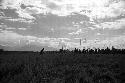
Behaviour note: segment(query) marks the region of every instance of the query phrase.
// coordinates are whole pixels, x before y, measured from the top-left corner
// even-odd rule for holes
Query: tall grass
[[[38,52],[5,52],[1,54],[0,55],[0,61],[1,59],[0,68],[0,82],[3,83],[120,83],[122,79],[120,78],[119,55],[113,55],[99,54],[92,54],[86,55],[88,54],[66,53],[45,53],[41,55],[40,56]],[[120,56],[124,56],[122,55],[120,55]]]

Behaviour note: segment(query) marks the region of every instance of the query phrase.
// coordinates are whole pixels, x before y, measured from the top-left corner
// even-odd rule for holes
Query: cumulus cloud
[[[91,27],[86,27],[92,30],[95,30],[97,28]]]
[[[101,33],[97,33],[97,35],[103,35]]]
[[[101,40],[97,38],[98,39],[92,40],[87,40],[87,41],[83,43],[83,41],[81,45],[78,43],[73,42],[71,43],[70,41],[70,48],[77,48],[84,49],[82,48],[88,49],[89,48],[93,49],[94,48],[98,48],[103,49],[104,47],[104,49],[108,47],[111,48],[113,47],[111,46],[113,46],[119,49],[125,48],[125,36],[116,36],[118,37],[106,38],[105,40]]]
[[[35,22],[32,20],[28,20],[21,18],[6,18],[5,20],[11,21],[14,22],[19,22],[32,24]]]
[[[124,19],[120,19],[113,22],[106,22],[93,25],[93,26],[97,28],[108,29],[113,29],[114,30],[124,28],[125,24],[125,19],[123,18]]]
[[[62,16],[61,15],[65,16],[70,15],[74,12],[79,13],[83,15],[86,15],[90,17],[91,18],[95,19],[100,18],[98,19],[102,18],[100,19],[107,17],[109,17],[110,18],[119,16],[125,13],[124,11],[125,9],[125,2],[121,0],[117,1],[114,1],[114,2],[110,0],[86,0],[88,1],[84,0],[68,0],[70,1],[64,0],[59,1],[57,0],[49,0],[52,2],[48,4],[52,6],[49,6],[49,7],[54,15],[55,14]],[[59,7],[59,11],[58,9]]]
[[[67,34],[74,35],[78,35],[85,32],[82,31],[82,29],[78,29],[76,32],[72,32]]]
[[[32,15],[33,14],[43,14],[50,13],[55,14],[59,16],[64,16],[71,15],[75,12],[83,15],[87,15],[89,17],[94,19],[101,18],[110,17],[108,18],[116,17],[122,15],[124,15],[125,13],[125,4],[124,0],[117,0],[113,1],[109,0],[34,0],[36,1],[32,0],[3,0],[2,5],[4,9],[6,8],[10,8],[14,9],[13,8],[17,9],[17,12],[21,18],[22,17],[27,18],[34,19]],[[23,4],[24,5],[26,9],[21,9],[21,7],[19,7]]]
[[[12,31],[5,30],[1,30],[0,35],[0,39],[3,39],[1,40],[0,40],[0,44],[5,44],[5,43],[9,45],[10,46],[19,46],[17,45],[22,46],[24,46],[28,44],[31,45],[42,46],[46,46],[44,45],[49,46],[54,48],[58,48],[59,42],[63,41],[65,43],[71,39],[65,38],[54,38],[44,37],[42,38],[34,36],[27,35],[23,35],[16,33]]]
[[[17,28],[9,27],[5,29],[8,30],[13,30]]]
[[[5,43],[11,45],[9,46],[17,45],[19,39],[23,37],[23,36],[13,32],[14,31],[2,30],[0,34],[0,39],[3,39],[1,40],[0,41],[0,43]]]
[[[9,30],[9,31],[18,30],[24,30],[22,31],[27,30],[27,28],[23,28],[22,26],[22,28],[10,27],[4,24],[2,25],[0,25],[0,30],[1,28],[2,32],[6,31],[5,32]],[[4,36],[3,34],[2,36]]]
[[[19,10],[21,11],[15,11],[17,12],[19,17],[30,19],[35,19],[35,17],[34,17],[28,13],[22,10],[23,11]]]
[[[33,14],[44,13],[44,12],[46,9],[45,10],[45,5],[43,4],[41,4],[41,0],[34,0],[36,1],[32,0],[3,0],[1,4],[3,6],[0,8],[5,9],[16,9],[16,13],[17,13],[19,17],[30,19],[35,19],[35,16],[34,18]],[[25,9],[24,9],[20,6],[24,5],[25,7]]]
[[[4,12],[1,10],[0,11],[0,19],[8,19],[12,17],[6,17]]]
[[[3,31],[4,30],[7,28],[8,28],[8,26],[4,24],[1,24],[0,27]]]
[[[113,46],[119,49],[125,48],[125,36],[123,35],[119,36],[113,37],[112,38],[108,38],[99,42],[98,43],[98,44],[101,48],[105,46],[109,47],[110,48]],[[97,46],[95,45],[97,44],[93,45],[93,46]]]
[[[63,38],[64,39],[54,38],[49,38],[47,37],[41,38],[33,36],[26,36],[20,35],[11,31],[5,32],[3,31],[8,30],[12,30],[12,28],[8,26],[24,27],[28,27],[25,23],[32,23],[37,22],[37,24],[30,25],[33,30],[30,34],[35,33],[35,35],[41,35],[41,32],[44,31],[48,31],[46,35],[46,36],[50,36],[51,32],[47,30],[51,30],[55,37],[55,34],[61,32],[61,36],[62,33],[68,37],[72,37],[72,35],[75,35],[80,36],[85,35],[89,38],[91,34],[96,32],[96,31],[100,29],[104,29],[117,30],[122,28],[123,29],[125,25],[125,18],[124,20],[125,12],[125,1],[123,0],[2,0],[0,8],[3,10],[7,10],[5,14],[4,15],[4,11],[0,11],[0,19],[4,20],[6,22],[1,22],[0,28],[0,37],[11,38],[6,41],[11,40],[15,41],[12,36],[14,35],[15,38],[20,37],[19,41],[20,40],[32,43],[30,42],[36,42],[41,45],[41,44],[58,47],[59,41],[60,43],[63,39],[65,41],[61,43],[65,43],[68,47],[72,47],[79,46],[79,43],[71,42],[70,40]],[[11,13],[17,13],[13,15],[13,17],[7,17],[6,13],[12,9],[14,12]],[[91,42],[95,42],[97,40],[92,41],[88,41],[84,46],[95,45],[95,44]],[[26,30],[27,32],[26,31],[27,35],[29,32],[25,29],[27,28],[17,28],[20,30]],[[18,23],[17,25],[13,23],[12,25],[8,23],[12,23],[10,21]],[[14,18],[14,15],[18,15],[18,17]],[[103,34],[97,33],[96,36],[98,35],[102,35]],[[1,23],[9,24],[7,26]],[[84,28],[88,28],[86,30],[82,29]],[[108,19],[112,19],[109,22]],[[37,27],[37,29],[36,29],[32,27]],[[43,30],[42,31],[37,31],[37,30]],[[23,22],[23,23],[19,23],[19,22]],[[5,36],[2,34],[6,34]],[[11,16],[12,15],[9,15],[7,16]],[[65,31],[61,31],[64,30],[65,28]],[[85,32],[88,31],[88,33]],[[44,32],[42,34],[43,36]]]
[[[0,17],[1,17],[5,16],[4,12],[0,11]]]
[[[1,5],[2,5],[2,9],[6,9],[10,8],[14,9],[12,8],[19,8],[20,4],[22,0],[2,0]]]
[[[0,34],[0,38],[3,40],[0,40],[0,44],[5,44],[5,43],[9,45],[9,46],[13,46],[17,45],[24,46],[28,44],[30,45],[45,46],[45,45],[48,46],[55,48],[61,48],[62,46],[67,49],[68,47],[68,49],[73,48],[80,48],[82,49],[83,47],[88,48],[105,48],[107,46],[109,47],[114,46],[118,48],[125,48],[123,45],[125,44],[125,36],[119,36],[111,38],[108,38],[104,40],[97,39],[93,40],[82,40],[82,45],[79,44],[79,42],[70,41],[72,40],[68,38],[53,38],[45,37],[41,38],[34,36],[27,35],[23,35],[16,33],[12,31],[2,30]]]
[[[17,28],[20,30],[27,30],[27,28]]]

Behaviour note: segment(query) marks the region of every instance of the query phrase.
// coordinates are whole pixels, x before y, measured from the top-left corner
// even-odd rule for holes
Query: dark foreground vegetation
[[[69,51],[60,49],[60,51],[45,51],[41,53],[37,52],[12,52],[0,50],[0,83],[125,83],[124,76],[125,78],[125,72],[124,74],[125,68],[125,56],[124,52],[115,53],[110,51],[100,52],[100,53],[92,51],[89,52],[85,51],[81,51],[77,49],[76,49],[73,51]],[[117,50],[115,49],[114,49],[115,51]]]

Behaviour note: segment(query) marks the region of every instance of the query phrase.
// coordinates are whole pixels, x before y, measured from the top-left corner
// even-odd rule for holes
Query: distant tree
[[[3,52],[5,51],[2,49],[0,49],[0,54]]]
[[[4,50],[5,49],[0,49],[0,52],[3,52]]]

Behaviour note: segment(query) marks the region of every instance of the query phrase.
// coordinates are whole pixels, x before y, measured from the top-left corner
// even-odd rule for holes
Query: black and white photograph
[[[125,0],[0,0],[0,83],[125,83]]]

